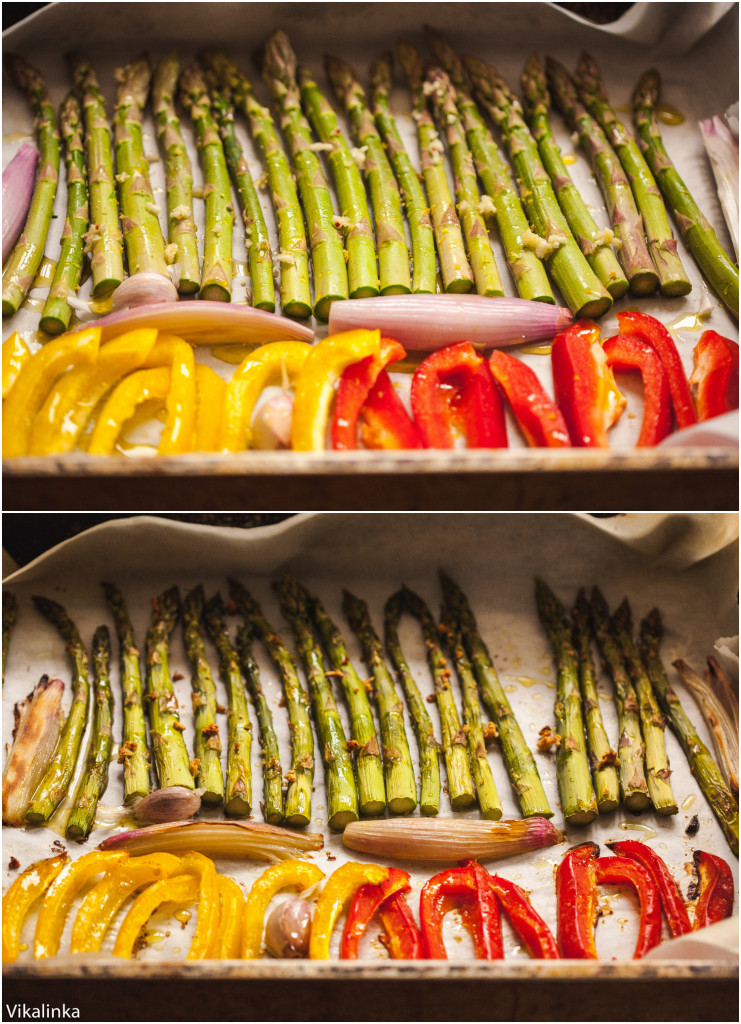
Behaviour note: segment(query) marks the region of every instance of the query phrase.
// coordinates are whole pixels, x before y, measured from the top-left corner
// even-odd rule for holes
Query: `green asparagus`
[[[222,804],[224,797],[224,782],[221,764],[222,745],[217,722],[217,702],[215,685],[205,649],[201,626],[204,603],[203,587],[199,585],[186,595],[182,605],[183,636],[185,649],[191,664],[191,695],[195,728],[194,753],[197,766],[195,779],[197,788],[203,789],[202,798],[203,803],[213,805]]]

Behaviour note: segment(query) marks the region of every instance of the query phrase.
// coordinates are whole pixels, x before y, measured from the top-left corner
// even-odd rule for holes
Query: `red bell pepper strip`
[[[383,903],[379,912],[379,916],[384,932],[382,939],[392,959],[425,959],[423,939],[409,906],[402,893],[395,893]]]
[[[557,916],[558,945],[562,957],[568,959],[597,959],[594,935],[594,927],[598,910],[595,866],[599,849],[595,843],[587,843],[569,850],[556,870]]]
[[[490,882],[490,875],[477,860],[468,861],[468,866],[473,876],[478,914],[474,937],[477,958],[490,960],[504,958],[499,908],[499,904]]]
[[[539,959],[556,959],[560,957],[555,939],[548,926],[533,907],[524,891],[514,883],[497,875],[489,876],[490,884],[512,926],[533,957]]]
[[[567,427],[562,414],[543,387],[534,371],[521,360],[496,348],[489,357],[489,364],[493,377],[505,395],[520,428],[531,447],[570,447],[571,443]]]
[[[455,906],[461,911],[463,922],[473,933],[476,957],[480,959],[503,959],[503,950],[498,907],[494,893],[489,886],[483,885],[479,888],[474,871],[469,861],[466,865],[439,873],[426,882],[420,893],[420,922],[426,957],[430,959],[447,959],[442,933],[443,919],[448,910]]]
[[[636,447],[653,447],[672,432],[672,403],[668,377],[660,358],[654,348],[638,336],[620,334],[604,341],[603,349],[607,357],[608,365],[615,371],[640,370],[644,388],[644,405],[642,425]]]
[[[622,840],[617,842],[607,844],[611,850],[619,856],[630,858],[643,866],[650,874],[659,892],[662,906],[672,934],[675,937],[688,933],[692,928],[686,906],[678,886],[661,857],[652,849],[641,842],[634,840]]]
[[[639,899],[640,909],[639,933],[633,955],[633,959],[639,959],[661,942],[661,902],[659,892],[650,874],[642,865],[628,858],[617,857],[600,857],[595,862],[595,875],[597,884],[606,883],[631,886],[636,892]]]
[[[609,447],[607,431],[619,415],[625,403],[617,388],[599,343],[600,331],[594,321],[580,320],[556,336],[553,343],[551,355],[556,402],[562,413],[573,445],[580,447]]]
[[[703,333],[693,352],[694,367],[688,383],[695,386],[695,397],[698,415],[701,422],[739,408],[739,345],[709,329]]]
[[[406,450],[423,448],[424,444],[418,430],[397,393],[387,372],[382,369],[360,412],[360,436],[366,448],[387,450],[396,449]]]
[[[496,448],[507,447],[506,427],[502,402],[496,389],[486,360],[466,340],[442,348],[425,358],[414,374],[411,387],[411,402],[413,414],[424,443],[427,448],[446,449],[455,447],[456,427],[461,430],[471,448]]]
[[[368,883],[359,886],[348,908],[341,946],[340,959],[357,959],[359,946],[368,926],[386,900],[396,893],[405,893],[410,891],[409,874],[401,869],[390,868],[388,878],[378,886]]]
[[[728,864],[720,857],[701,851],[694,851],[695,866],[699,880],[699,898],[696,905],[694,929],[698,929],[725,919],[731,916],[734,903],[734,886],[732,873]]]
[[[378,354],[368,356],[349,366],[344,370],[338,384],[331,427],[331,447],[336,450],[354,450],[358,448],[357,435],[358,416],[379,375],[389,363],[402,359],[406,354],[404,347],[393,339],[381,338]]]
[[[655,349],[667,373],[676,422],[680,430],[697,422],[697,416],[693,403],[688,382],[677,347],[669,332],[659,320],[647,314],[631,310],[617,314],[620,334],[639,336]]]

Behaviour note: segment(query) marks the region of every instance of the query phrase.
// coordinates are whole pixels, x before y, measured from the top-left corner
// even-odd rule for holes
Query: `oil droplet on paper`
[[[664,102],[659,102],[656,106],[656,113],[657,117],[662,123],[673,126],[682,124],[686,119],[684,114],[676,107],[671,104]]]
[[[624,821],[619,823],[618,826],[621,830],[628,831],[636,831],[644,833],[643,841],[657,836],[658,834],[656,830],[650,826],[638,823]]]
[[[552,350],[552,342],[543,342],[545,343],[540,343],[524,345],[518,347],[517,351],[524,354],[543,355],[549,355]]]
[[[690,807],[694,802],[696,798],[695,794],[689,794],[681,804],[682,809],[686,809]]]

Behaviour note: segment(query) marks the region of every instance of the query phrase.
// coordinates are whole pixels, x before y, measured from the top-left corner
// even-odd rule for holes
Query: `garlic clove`
[[[265,937],[266,951],[272,956],[278,958],[304,958],[308,955],[312,913],[310,904],[299,896],[284,901],[272,911],[267,921]]]
[[[112,295],[112,308],[114,312],[147,304],[177,302],[179,297],[177,289],[169,277],[162,274],[150,271],[140,271],[123,281],[115,290]]]
[[[253,446],[258,449],[266,449],[271,450],[290,447],[291,428],[293,409],[293,396],[287,392],[281,390],[269,395],[257,408],[252,426],[253,434]]]
[[[194,815],[199,811],[201,804],[201,793],[184,787],[174,786],[153,791],[132,807],[133,815],[140,821],[151,823],[164,823],[186,819]]]

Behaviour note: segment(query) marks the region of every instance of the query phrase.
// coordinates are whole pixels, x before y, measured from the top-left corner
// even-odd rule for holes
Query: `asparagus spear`
[[[299,201],[297,187],[269,110],[257,101],[251,83],[245,74],[220,51],[208,50],[204,55],[207,64],[217,75],[222,87],[230,91],[236,105],[248,119],[253,137],[260,148],[266,169],[276,215],[280,245],[280,297],[282,314],[304,319],[311,315],[311,294],[309,282],[308,253],[303,214]]]
[[[555,60],[547,58],[546,69],[552,98],[572,129],[578,133],[581,146],[589,158],[595,175],[602,191],[612,226],[619,243],[618,256],[628,279],[631,291],[635,294],[651,294],[656,290],[658,279],[645,243],[643,223],[636,207],[630,185],[617,157],[600,127],[579,100],[576,87],[567,70]]]
[[[62,605],[41,596],[34,596],[33,601],[37,608],[58,630],[66,643],[66,649],[72,663],[72,703],[60,736],[55,756],[35,792],[26,815],[29,824],[40,825],[49,821],[58,806],[66,795],[73,777],[87,721],[89,692],[88,669],[88,656],[76,626]]]
[[[599,589],[594,587],[591,595],[590,610],[592,630],[604,660],[608,666],[615,690],[620,734],[618,744],[620,790],[623,803],[630,811],[642,811],[651,804],[644,770],[644,759],[645,747],[641,733],[638,701],[619,648],[612,634],[608,606]]]
[[[288,648],[266,620],[259,605],[238,580],[229,579],[230,595],[237,608],[264,645],[280,674],[288,716],[291,741],[291,768],[287,775],[288,787],[285,798],[285,823],[294,826],[307,825],[311,818],[311,797],[314,768],[314,745],[306,693],[301,684]]]
[[[361,644],[365,661],[373,676],[374,692],[379,712],[387,802],[389,811],[393,814],[410,814],[417,804],[416,786],[410,752],[404,725],[403,706],[397,695],[385,661],[382,644],[373,627],[366,602],[345,590],[343,594],[343,610]]]
[[[296,179],[308,227],[313,269],[314,295],[314,315],[320,321],[327,322],[331,302],[348,297],[348,280],[342,241],[335,225],[335,216],[327,183],[314,145],[310,127],[303,114],[296,78],[296,59],[286,34],[279,30],[270,37],[265,47],[263,72],[264,78],[278,105],[281,116],[281,125],[296,173]]]
[[[410,160],[389,107],[389,94],[391,86],[391,56],[387,54],[372,62],[370,73],[370,99],[372,111],[394,171],[404,204],[411,237],[413,264],[412,291],[416,293],[434,293],[436,289],[436,261],[434,236],[427,199],[420,179]]]
[[[431,816],[439,814],[441,784],[439,758],[439,747],[434,735],[433,725],[420,692],[402,651],[398,630],[400,619],[404,605],[403,591],[398,591],[387,600],[384,610],[385,644],[407,701],[417,741],[421,777],[419,807],[422,815]]]
[[[724,303],[737,319],[739,314],[739,274],[733,260],[721,245],[713,229],[700,210],[673,164],[664,146],[655,110],[660,94],[660,78],[657,70],[648,70],[640,80],[633,94],[633,110],[634,122],[640,138],[639,144],[672,213],[685,243],[690,249],[702,273]]]
[[[148,712],[152,748],[159,786],[163,789],[174,786],[195,789],[193,776],[183,735],[184,728],[179,721],[178,703],[172,687],[169,669],[169,654],[170,636],[175,625],[180,611],[180,598],[178,588],[174,585],[153,600],[150,624],[145,643],[146,651],[145,659],[146,667],[145,699]]]
[[[475,789],[468,758],[466,731],[462,728],[452,693],[450,682],[451,675],[439,641],[435,622],[424,601],[404,585],[402,591],[405,607],[420,623],[427,652],[428,662],[433,676],[435,692],[441,723],[444,755],[446,764],[449,794],[452,808],[456,810],[467,809],[476,803]]]
[[[466,133],[467,141],[474,158],[476,170],[486,193],[492,200],[498,230],[505,249],[507,262],[519,294],[523,298],[553,303],[554,298],[543,264],[533,251],[523,244],[523,235],[529,231],[530,227],[511,179],[509,170],[471,94],[461,59],[440,35],[427,28],[428,39],[436,59],[448,74],[455,89],[458,107]]]
[[[587,746],[599,813],[606,813],[616,809],[620,802],[620,794],[617,767],[619,763],[618,755],[610,746],[599,706],[594,665],[591,649],[591,635],[589,623],[590,610],[586,593],[583,588],[579,591],[572,613],[574,647],[579,661],[579,677],[586,730]]]
[[[119,643],[119,672],[123,701],[123,721],[122,744],[119,750],[119,762],[123,762],[124,786],[124,803],[127,804],[137,797],[145,797],[150,791],[150,756],[146,732],[146,724],[143,702],[139,652],[135,644],[133,627],[121,592],[114,584],[105,582],[101,584],[115,622]]]
[[[45,83],[41,75],[20,56],[6,55],[7,64],[14,82],[26,92],[35,117],[40,155],[39,170],[23,230],[5,265],[2,286],[2,316],[14,316],[27,295],[41,262],[52,216],[59,174],[60,158],[60,143],[54,108],[49,97]]]
[[[473,287],[473,275],[467,259],[461,227],[456,212],[442,157],[443,145],[439,138],[429,111],[424,90],[423,61],[418,51],[406,41],[400,40],[397,45],[398,53],[412,93],[413,105],[413,117],[416,123],[422,173],[428,197],[443,284],[445,292],[470,292]]]
[[[356,144],[364,153],[363,169],[369,190],[378,242],[378,256],[381,294],[407,294],[411,289],[409,261],[399,190],[380,135],[368,106],[364,90],[350,66],[337,57],[325,56],[325,68],[329,79],[349,118]]]
[[[576,79],[581,97],[608,137],[629,180],[645,228],[649,251],[658,275],[661,294],[669,296],[683,296],[691,290],[691,284],[686,275],[677,251],[677,245],[667,215],[663,200],[654,178],[634,138],[621,122],[610,102],[596,60],[584,51],[577,66]]]
[[[353,748],[356,752],[356,767],[359,807],[360,813],[366,816],[382,814],[386,806],[382,759],[367,691],[349,657],[342,633],[328,615],[319,598],[300,587],[304,604],[334,668],[326,676],[339,676],[349,713]]]
[[[231,201],[230,181],[221,140],[212,115],[206,84],[203,74],[197,65],[192,65],[180,74],[180,91],[183,104],[188,109],[196,135],[204,177],[205,225],[203,268],[199,296],[203,299],[230,301],[232,284],[232,238],[234,219],[234,211]]]
[[[346,232],[345,239],[349,287],[350,298],[370,297],[378,294],[379,288],[375,246],[365,188],[359,169],[338,124],[336,115],[307,68],[299,66],[297,76],[303,106],[316,135],[328,149],[328,159]],[[384,278],[388,278],[388,269],[384,270]]]
[[[228,693],[228,733],[227,766],[224,799],[224,810],[229,816],[244,817],[250,813],[252,804],[251,790],[252,776],[250,759],[252,738],[246,696],[236,651],[228,635],[225,620],[225,608],[220,595],[216,594],[204,605],[203,616],[208,633],[218,652],[222,677]]]
[[[579,690],[579,668],[565,611],[559,600],[544,581],[536,578],[536,602],[539,616],[551,643],[557,675],[557,696],[554,710],[560,742],[557,757],[557,774],[564,818],[568,824],[587,824],[597,816],[598,808],[588,764],[583,724],[581,698]]]
[[[239,198],[246,235],[253,298],[252,303],[254,307],[274,312],[275,306],[272,254],[265,220],[257,193],[246,161],[234,130],[234,110],[224,90],[214,90],[211,95],[212,109],[220,131],[227,166]]]
[[[8,591],[3,591],[2,626],[2,682],[4,686],[5,669],[11,636],[17,617],[17,601],[14,595]]]
[[[445,601],[457,621],[480,688],[482,698],[491,719],[496,725],[503,756],[510,780],[524,817],[552,817],[553,813],[546,797],[534,758],[528,747],[499,679],[486,644],[479,632],[475,617],[466,596],[459,586],[445,573],[439,572]]]
[[[49,292],[40,320],[40,329],[50,334],[59,334],[67,329],[73,312],[67,300],[68,294],[76,295],[79,289],[83,258],[84,238],[89,222],[88,191],[82,130],[82,113],[77,99],[71,91],[64,100],[60,109],[60,130],[65,143],[65,162],[67,177],[67,214],[61,240],[61,250]]]
[[[191,685],[195,732],[194,751],[197,764],[196,787],[203,790],[202,799],[204,803],[213,805],[222,804],[224,797],[224,782],[221,764],[222,746],[216,719],[217,711],[216,689],[205,649],[201,626],[204,603],[203,587],[199,585],[186,595],[182,609],[184,646],[192,667]]]
[[[343,728],[326,674],[320,650],[314,638],[304,597],[295,580],[286,573],[277,585],[281,611],[291,626],[307,677],[315,724],[322,752],[328,807],[328,826],[335,831],[342,831],[350,822],[358,820],[358,800],[352,762]]]
[[[282,785],[282,775],[279,748],[273,724],[272,715],[260,683],[259,670],[252,653],[254,631],[244,625],[239,627],[237,635],[237,646],[241,667],[258,717],[260,742],[262,753],[264,803],[262,812],[267,823],[275,825],[281,824],[284,819]]]
[[[614,237],[609,229],[599,230],[570,175],[552,131],[550,119],[550,99],[544,67],[538,55],[534,53],[526,63],[521,79],[526,121],[538,146],[540,157],[553,185],[559,204],[572,232],[591,267],[615,301],[628,291],[628,282],[617,258],[611,247]]]
[[[177,248],[175,260],[180,266],[178,290],[181,294],[191,294],[199,290],[201,282],[200,263],[197,244],[196,227],[193,215],[193,185],[192,170],[175,105],[175,98],[180,70],[180,60],[177,52],[173,51],[161,59],[154,73],[152,89],[152,103],[159,143],[165,155],[166,187],[169,245]]]
[[[454,176],[456,200],[477,292],[484,295],[503,296],[503,288],[490,243],[488,230],[480,209],[481,201],[473,160],[457,109],[455,90],[445,72],[434,67],[428,70],[425,83],[425,91],[431,94],[437,115],[438,127],[446,135]]]
[[[670,685],[659,652],[660,643],[663,636],[663,623],[658,609],[653,609],[641,623],[639,637],[639,653],[648,672],[651,684],[664,714],[683,750],[692,772],[717,818],[733,852],[738,856],[739,842],[738,804],[708,749],[687,716],[677,695]]]
[[[108,781],[108,771],[113,742],[112,730],[114,703],[109,677],[110,655],[110,640],[107,626],[100,626],[94,634],[92,646],[93,674],[93,717],[91,743],[88,755],[86,770],[77,792],[74,805],[68,818],[65,833],[68,838],[86,839],[94,824],[96,809],[100,798],[105,792]]]
[[[121,283],[124,277],[122,233],[119,224],[119,212],[113,173],[110,126],[108,121],[105,102],[94,70],[89,61],[81,57],[72,57],[72,65],[74,82],[81,97],[84,116],[91,227],[86,239],[86,247],[92,254],[93,294],[95,298],[105,297]]]
[[[612,305],[611,297],[590,267],[572,234],[567,221],[559,205],[548,174],[541,161],[537,145],[524,120],[520,104],[505,82],[493,69],[480,60],[467,57],[466,64],[482,103],[502,131],[520,186],[521,196],[530,221],[537,235],[545,242],[547,266],[566,303],[576,316],[593,318],[603,316]],[[535,239],[537,245],[544,244]]]

